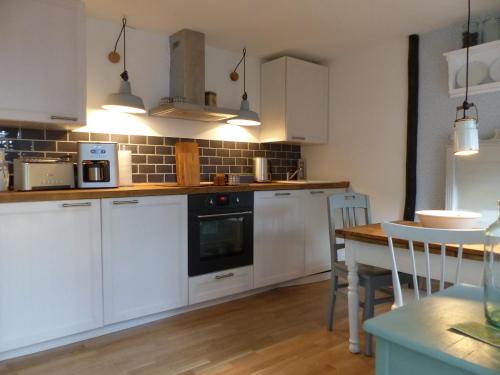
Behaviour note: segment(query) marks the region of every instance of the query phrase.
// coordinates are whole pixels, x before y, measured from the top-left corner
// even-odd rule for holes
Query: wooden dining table
[[[360,353],[359,328],[359,295],[358,264],[364,264],[392,270],[391,255],[388,246],[388,240],[379,223],[367,225],[335,230],[338,238],[343,238],[345,242],[345,260],[348,270],[348,303],[349,325],[349,350],[353,353]],[[481,285],[483,268],[483,244],[464,245],[460,282],[475,285]],[[398,272],[412,273],[407,241],[393,239]],[[446,262],[445,281],[455,283],[456,273],[458,246],[446,245]],[[431,269],[430,273],[431,279],[439,279],[441,268],[441,245],[429,244]],[[425,257],[422,245],[415,243],[415,259],[418,276],[425,276]],[[416,222],[399,221],[397,223],[407,225],[420,225]]]

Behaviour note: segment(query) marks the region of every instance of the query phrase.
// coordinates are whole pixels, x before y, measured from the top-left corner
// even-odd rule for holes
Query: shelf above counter
[[[461,49],[444,53],[446,59],[448,64],[448,79],[449,97],[459,97],[465,95],[465,88],[457,86],[457,73],[466,63],[466,48]],[[500,59],[500,40],[499,40],[470,47],[470,63],[478,61],[477,62],[485,63],[489,70],[494,62]],[[489,73],[482,83],[475,85],[469,86],[469,94],[473,95],[490,92],[500,91],[500,82],[495,82],[490,78]]]

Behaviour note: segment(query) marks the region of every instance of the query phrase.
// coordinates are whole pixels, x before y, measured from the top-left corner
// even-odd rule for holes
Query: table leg
[[[358,323],[359,309],[359,297],[358,284],[359,280],[358,273],[358,265],[355,259],[346,259],[348,270],[348,303],[349,325],[349,350],[353,353],[360,353],[359,338],[359,327]]]

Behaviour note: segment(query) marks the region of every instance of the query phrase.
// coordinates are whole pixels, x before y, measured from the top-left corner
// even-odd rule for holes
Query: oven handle
[[[243,211],[241,212],[228,213],[218,214],[212,214],[202,215],[198,215],[197,218],[201,219],[206,218],[225,217],[231,216],[244,215],[248,215],[253,214],[253,211]]]

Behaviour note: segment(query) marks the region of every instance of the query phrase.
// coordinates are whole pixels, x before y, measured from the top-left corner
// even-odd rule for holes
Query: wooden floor
[[[353,355],[348,350],[347,297],[343,295],[337,298],[334,333],[326,331],[325,320],[329,288],[328,280],[311,284],[277,289],[257,295],[180,315],[139,327],[38,354],[0,363],[0,374],[86,374],[91,375],[142,374],[275,374],[374,374],[374,360],[363,355]],[[378,310],[388,310],[391,305],[383,305]]]

